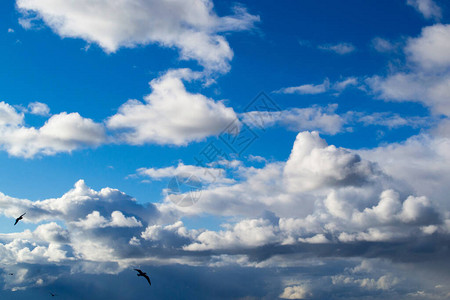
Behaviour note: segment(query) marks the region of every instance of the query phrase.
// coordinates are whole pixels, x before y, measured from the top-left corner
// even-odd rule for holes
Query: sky
[[[443,0],[302,0],[292,1],[132,0],[8,0],[0,2],[0,295],[1,299],[48,299],[52,293],[63,299],[190,299],[450,299],[450,200],[450,2]],[[150,286],[134,269],[143,269],[153,282]],[[15,219],[24,213],[23,219],[14,225]]]

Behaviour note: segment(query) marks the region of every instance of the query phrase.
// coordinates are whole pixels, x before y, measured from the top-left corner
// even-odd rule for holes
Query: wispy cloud
[[[277,93],[290,94],[307,94],[311,95],[325,93],[330,87],[330,83],[328,79],[324,79],[326,80],[323,83],[319,84],[306,84],[298,86],[292,87],[283,88],[273,92]]]
[[[344,55],[349,54],[355,51],[356,51],[356,47],[353,44],[349,43],[339,43],[337,44],[326,44],[318,45],[317,48],[321,50],[332,52],[333,52],[340,55]]]
[[[419,12],[427,19],[431,19],[440,20],[442,16],[442,12],[440,7],[432,0],[407,0],[407,4],[413,7]]]
[[[349,77],[341,81],[337,81],[331,84],[329,78],[325,79],[323,83],[319,84],[306,84],[298,86],[284,88],[274,91],[274,93],[291,94],[312,95],[325,93],[331,91],[335,92],[335,95],[337,95],[344,90],[352,86],[358,86],[359,82],[358,78],[354,77]]]

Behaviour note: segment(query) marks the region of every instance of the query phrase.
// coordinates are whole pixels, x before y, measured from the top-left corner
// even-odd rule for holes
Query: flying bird
[[[19,221],[23,219],[23,216],[27,213],[25,213],[23,214],[17,218],[16,219],[14,225],[16,225]]]
[[[56,294],[54,294],[51,292],[49,292],[52,297],[56,296]]]
[[[9,273],[8,275],[13,276],[14,274],[13,273]]]
[[[151,287],[151,283],[150,279],[146,273],[139,269],[133,269],[136,270],[138,272],[137,276],[141,276],[145,278],[146,278],[146,279]]]

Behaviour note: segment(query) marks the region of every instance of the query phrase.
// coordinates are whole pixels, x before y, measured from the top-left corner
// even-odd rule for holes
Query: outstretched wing
[[[133,269],[136,271],[140,274],[143,274],[143,271],[139,269]]]
[[[143,275],[143,278],[144,276],[147,280],[150,286],[151,286],[151,282],[149,277],[147,275]]]
[[[17,218],[16,219],[15,223],[13,224],[16,225],[22,218],[23,220],[23,216],[27,213],[25,213],[23,214]]]

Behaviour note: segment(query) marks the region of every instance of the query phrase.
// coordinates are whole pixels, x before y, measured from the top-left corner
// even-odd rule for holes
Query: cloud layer
[[[178,207],[166,198],[163,203],[142,205],[118,190],[107,188],[97,191],[91,189],[82,181],[77,182],[74,188],[59,198],[36,201],[15,198],[0,194],[0,212],[12,219],[26,211],[24,222],[40,223],[34,230],[0,235],[0,249],[2,253],[2,264],[22,275],[6,282],[5,288],[16,289],[51,283],[69,270],[73,273],[114,274],[136,265],[171,264],[175,263],[192,266],[232,266],[265,268],[290,266],[301,257],[306,260],[321,256],[344,260],[361,258],[386,259],[400,263],[416,263],[441,259],[448,254],[443,246],[449,238],[450,222],[448,211],[440,209],[441,205],[422,195],[417,195],[399,180],[392,180],[373,163],[363,159],[352,151],[329,145],[315,132],[300,132],[297,137],[288,161],[268,163],[261,168],[247,167],[237,163],[234,172],[243,180],[237,181],[223,179],[219,184],[205,186],[200,200],[191,207]],[[370,271],[363,274],[349,273],[341,269],[337,275],[324,274],[322,280],[332,280],[334,286],[359,286],[371,291],[390,291],[396,281]],[[178,219],[182,216],[199,216],[205,213],[222,217],[235,216],[234,221],[225,222],[222,230],[200,229],[189,229]],[[283,298],[317,295],[321,293],[314,285],[288,281],[280,284],[282,288],[278,295]],[[154,169],[141,169],[139,174],[158,179],[172,175],[179,169],[200,171],[181,164],[176,168]],[[425,253],[413,245],[425,241],[433,249]],[[43,270],[51,267],[52,271],[36,273],[36,268]]]

